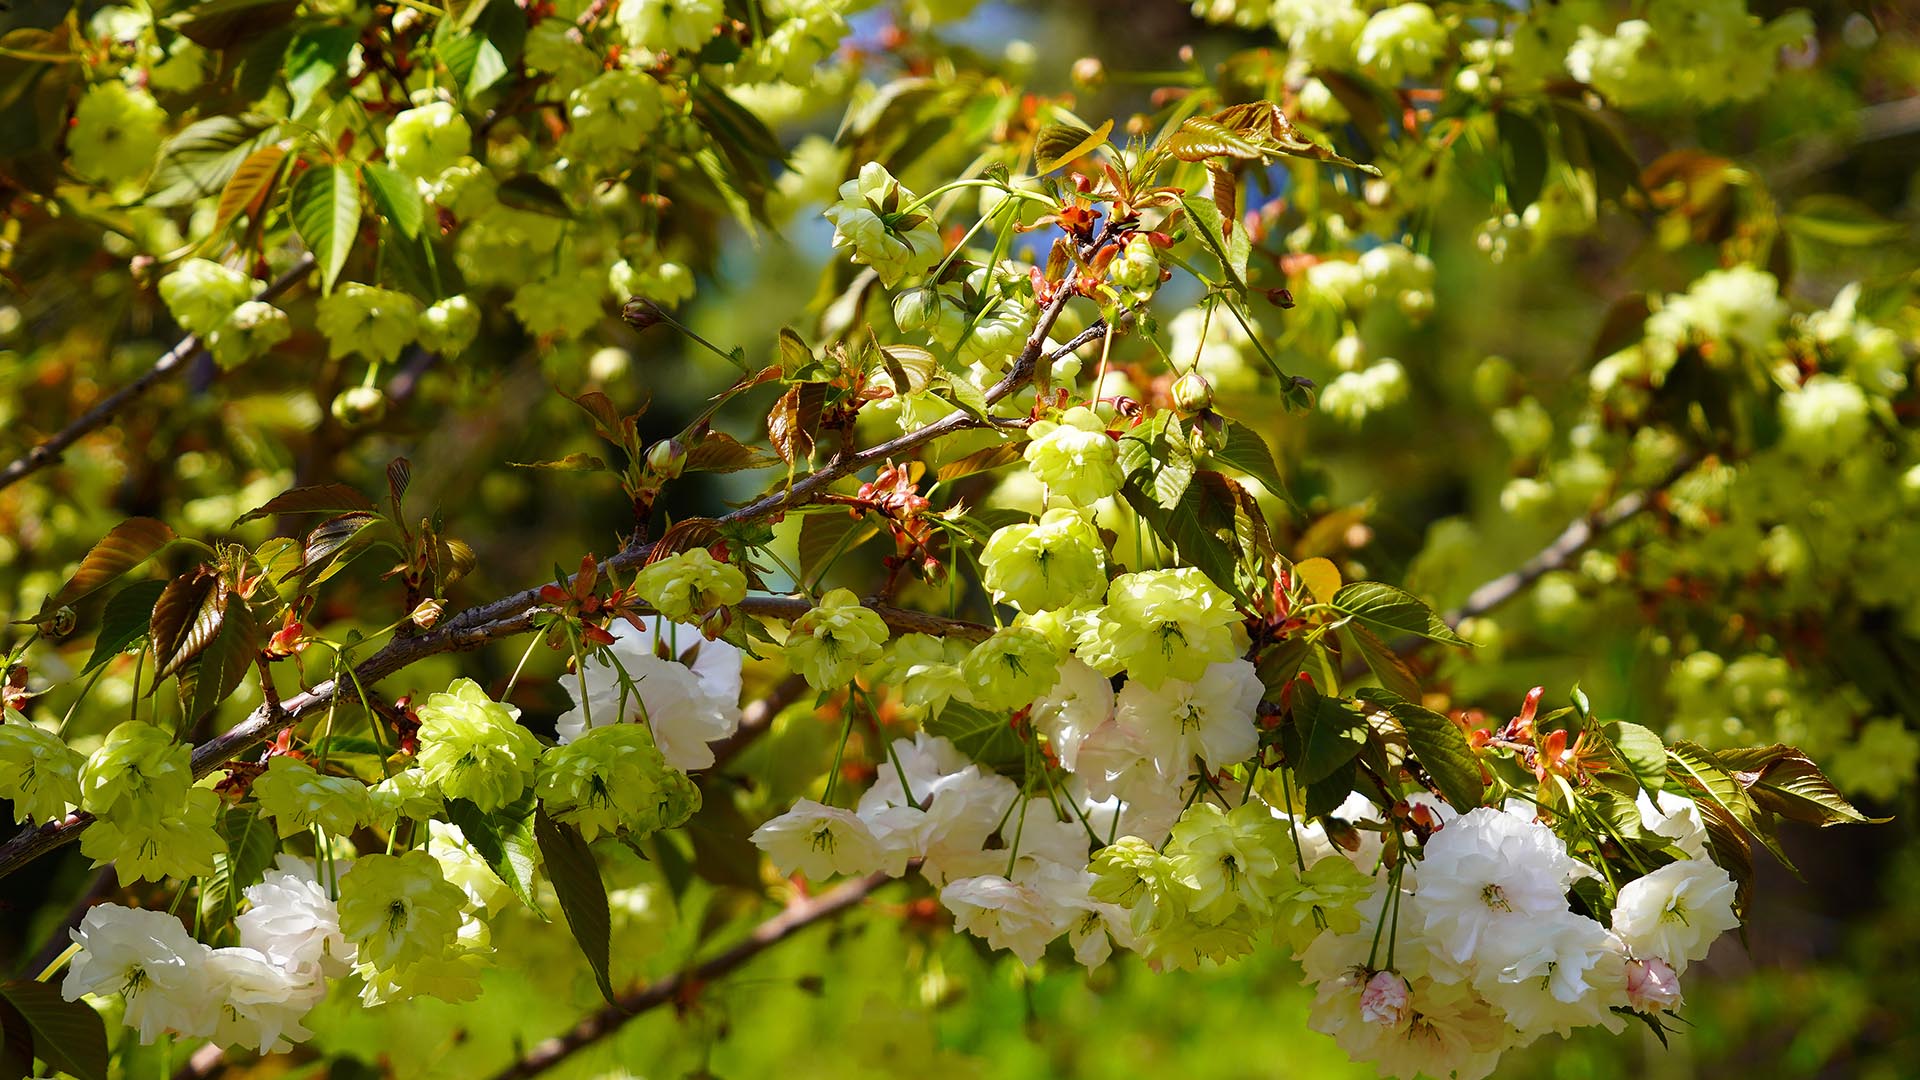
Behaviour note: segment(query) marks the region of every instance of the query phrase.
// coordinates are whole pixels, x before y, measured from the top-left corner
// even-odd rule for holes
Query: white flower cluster
[[[139,1030],[142,1041],[150,1043],[168,1028],[185,1036],[207,1038],[219,1045],[274,1052],[312,1036],[301,1021],[327,994],[327,978],[347,973],[357,952],[341,933],[337,906],[308,863],[284,854],[263,881],[244,890],[251,907],[237,918],[240,945],[214,949],[194,939],[175,916],[162,912],[105,904],[90,909],[71,937],[80,947],[61,988],[67,1000],[118,993],[124,996],[126,1024]]]
[[[1443,817],[1417,863],[1379,874],[1357,930],[1322,933],[1299,955],[1308,981],[1317,991],[1309,1025],[1333,1037],[1354,1058],[1373,1061],[1388,1076],[1486,1077],[1505,1050],[1585,1026],[1624,1027],[1619,1009],[1654,1015],[1680,1004],[1679,974],[1738,922],[1733,912],[1735,885],[1725,870],[1704,858],[1704,826],[1688,799],[1663,794],[1657,804],[1641,797],[1643,824],[1692,856],[1660,867],[1620,887],[1609,926],[1571,908],[1567,894],[1576,881],[1601,875],[1572,857],[1558,835],[1522,804]]]
[[[668,649],[691,662],[662,658],[656,648],[657,635],[618,621],[614,626],[610,660],[594,656],[582,664],[579,676],[561,680],[576,704],[555,722],[560,743],[567,744],[581,737],[588,730],[617,723],[644,722],[650,726],[656,744],[667,763],[682,771],[711,767],[715,759],[709,744],[732,734],[739,727],[742,653],[728,642],[705,640],[696,627],[670,624],[662,632]]]

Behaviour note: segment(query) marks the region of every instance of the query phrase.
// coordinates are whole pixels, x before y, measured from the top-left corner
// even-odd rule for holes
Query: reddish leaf
[[[173,530],[162,522],[150,518],[138,517],[122,522],[88,552],[71,578],[49,599],[29,622],[44,621],[62,607],[78,601],[143,563],[175,538]]]
[[[230,594],[218,576],[201,568],[181,575],[170,581],[155,605],[149,631],[150,642],[156,659],[155,685],[179,670],[209,644],[223,622]]]

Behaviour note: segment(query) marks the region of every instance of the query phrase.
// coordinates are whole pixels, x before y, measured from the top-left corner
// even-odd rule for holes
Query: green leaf
[[[586,840],[575,826],[554,821],[542,807],[535,810],[534,835],[562,911],[574,939],[589,962],[602,995],[610,1003],[617,1003],[610,976],[611,926],[609,903],[600,869]]]
[[[446,804],[449,820],[460,828],[466,840],[517,898],[543,921],[550,921],[534,900],[534,887],[538,857],[538,845],[534,835],[535,795],[530,786],[516,801],[488,815],[467,799],[448,799]]]
[[[1091,131],[1074,124],[1054,123],[1043,126],[1035,136],[1034,148],[1037,174],[1045,175],[1104,145],[1114,125],[1111,119]]]
[[[1225,420],[1226,441],[1223,446],[1211,454],[1214,459],[1254,478],[1270,493],[1291,507],[1295,504],[1288,491],[1270,447],[1262,436],[1249,426],[1234,420]]]
[[[272,140],[273,122],[263,117],[221,115],[198,121],[173,136],[160,149],[159,162],[150,178],[144,203],[158,207],[179,207],[222,192],[242,164],[257,150]]]
[[[425,205],[418,189],[412,181],[390,166],[372,162],[362,164],[361,170],[376,211],[404,235],[411,239],[419,236],[426,217]]]
[[[289,210],[296,233],[314,255],[322,274],[322,291],[329,294],[345,263],[359,229],[361,211],[359,187],[346,166],[316,165],[307,170],[295,183],[290,193]]]
[[[201,652],[194,685],[194,694],[188,714],[190,719],[197,720],[210,712],[235,691],[252,665],[259,650],[258,631],[248,603],[234,594],[229,601],[217,631]]]
[[[1303,681],[1295,685],[1292,722],[1288,727],[1291,736],[1286,747],[1288,765],[1301,783],[1312,785],[1330,776],[1357,757],[1366,740],[1366,721],[1361,715],[1339,700],[1322,695],[1309,683]]]
[[[1465,812],[1480,806],[1484,796],[1484,787],[1479,763],[1461,729],[1447,716],[1408,701],[1397,700],[1386,703],[1386,710],[1406,732],[1412,755],[1432,779],[1445,800],[1457,810]]]
[[[1218,586],[1245,603],[1249,595],[1238,572],[1235,487],[1231,480],[1216,472],[1197,470],[1177,506],[1167,510],[1139,484],[1139,477],[1130,477],[1120,493],[1162,541],[1174,548],[1183,562],[1198,568]]]
[[[270,516],[325,512],[334,513],[345,511],[371,513],[375,509],[370,500],[357,489],[341,483],[331,482],[292,488],[237,518],[234,523],[236,527],[249,521]]]
[[[1211,199],[1197,196],[1183,196],[1181,202],[1200,235],[1200,239],[1222,268],[1226,283],[1239,293],[1247,292],[1246,274],[1251,251],[1251,242],[1246,229],[1234,229],[1229,237],[1225,231],[1225,220]]]
[[[322,25],[304,27],[295,34],[286,51],[285,72],[291,103],[288,114],[290,119],[299,120],[347,69],[349,55],[361,32],[354,25]]]
[[[1657,734],[1644,726],[1624,721],[1616,721],[1605,725],[1604,732],[1628,770],[1642,788],[1653,794],[1664,790],[1667,766],[1666,748]]]
[[[1786,818],[1823,827],[1839,824],[1883,824],[1891,818],[1869,818],[1854,807],[1802,750],[1782,744],[1765,747],[1718,750],[1717,756],[1760,808]]]
[[[32,1033],[33,1055],[46,1063],[50,1070],[67,1074],[81,1080],[108,1080],[109,1046],[104,1023],[99,1013],[83,1001],[66,1001],[57,985],[29,980],[16,980],[0,984],[0,995],[26,1022]],[[10,1029],[8,1034],[10,1043],[14,1034]]]
[[[230,592],[216,574],[193,570],[169,581],[154,606],[149,625],[149,636],[156,663],[154,685],[182,668],[212,641],[224,620]]]
[[[92,547],[82,559],[74,574],[43,604],[39,612],[26,622],[39,622],[48,619],[60,608],[77,602],[142,564],[174,540],[176,535],[168,525],[151,518],[137,517],[123,521]]]
[[[1403,590],[1377,582],[1355,582],[1342,587],[1335,595],[1330,606],[1336,610],[1385,631],[1413,635],[1444,644],[1466,646],[1471,644],[1457,634],[1424,602]]]
[[[987,712],[965,703],[953,701],[923,725],[929,734],[947,737],[970,760],[1017,779],[1024,773],[1025,749],[1007,714]]]
[[[1509,208],[1516,213],[1523,212],[1539,199],[1544,186],[1548,162],[1545,135],[1536,119],[1502,108],[1495,115]]]
[[[219,821],[219,830],[226,841],[226,851],[214,854],[215,873],[200,882],[199,901],[205,923],[215,927],[225,926],[238,911],[245,889],[261,881],[266,871],[273,865],[277,848],[275,826],[250,811],[229,807]]]
[[[309,532],[303,546],[301,572],[312,577],[314,583],[322,582],[343,568],[353,555],[368,546],[366,538],[368,532],[386,521],[382,516],[371,512],[357,511],[331,518]]]
[[[160,580],[146,580],[133,583],[116,593],[106,604],[93,651],[81,674],[87,675],[126,651],[134,642],[144,639],[148,633],[152,610],[168,583]]]
[[[1350,650],[1358,654],[1383,688],[1406,700],[1417,701],[1421,696],[1421,689],[1417,679],[1404,659],[1362,623],[1350,622],[1338,628],[1337,635]]]

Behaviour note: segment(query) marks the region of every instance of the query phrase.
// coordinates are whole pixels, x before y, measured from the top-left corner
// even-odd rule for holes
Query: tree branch
[[[147,372],[115,392],[61,430],[0,471],[0,490],[57,461],[66,449],[86,435],[103,426],[124,408],[171,374],[182,369],[202,352],[202,341],[190,333],[161,356]],[[314,257],[309,253],[301,256],[293,266],[256,294],[255,300],[271,300],[291,288],[314,267]]]
[[[1701,458],[1689,455],[1653,486],[1626,495],[1599,512],[1574,521],[1543,548],[1519,567],[1476,588],[1461,606],[1443,616],[1450,626],[1465,619],[1476,617],[1504,604],[1547,573],[1563,567],[1602,536],[1643,511],[1663,493],[1697,465]]]
[[[681,993],[729,974],[765,950],[806,927],[834,917],[855,906],[881,886],[895,879],[878,872],[839,886],[817,896],[794,902],[781,912],[761,923],[742,941],[688,971],[673,974],[620,996],[617,1000],[582,1019],[566,1032],[540,1043],[495,1076],[492,1080],[522,1080],[542,1073],[598,1041],[617,1032],[628,1020],[679,997]]]

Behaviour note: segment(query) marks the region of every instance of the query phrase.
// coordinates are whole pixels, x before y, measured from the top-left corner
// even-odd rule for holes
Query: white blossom
[[[875,835],[871,826],[852,811],[825,805],[814,800],[802,799],[789,811],[762,824],[751,836],[752,843],[764,850],[783,875],[797,872],[814,882],[823,881],[837,874],[859,875],[872,872],[893,857]],[[904,872],[905,857],[899,857],[888,871],[895,875]]]
[[[1265,690],[1252,664],[1243,659],[1209,665],[1194,683],[1170,677],[1155,689],[1138,680],[1130,680],[1117,696],[1115,721],[1137,740],[1163,777],[1181,781],[1193,771],[1193,759],[1198,756],[1210,771],[1249,758],[1259,745],[1253,712]]]
[[[177,918],[162,912],[103,903],[88,910],[79,927],[69,933],[82,950],[74,956],[62,986],[62,996],[71,1002],[89,994],[123,994],[126,1003],[125,1024],[139,1030],[142,1043],[151,1043],[167,1028],[183,1032],[210,1030],[218,1002],[206,994],[210,948],[192,938]]]
[[[560,680],[576,704],[555,722],[559,740],[564,743],[579,737],[589,727],[621,722],[647,722],[666,762],[684,771],[710,767],[715,760],[709,744],[732,735],[739,725],[742,653],[728,642],[704,640],[696,628],[669,623],[663,634],[678,658],[692,653],[690,665],[656,656],[655,634],[621,622],[613,627],[614,643],[606,648],[615,662],[609,664],[599,653],[585,660],[579,673]]]
[[[1727,871],[1710,861],[1691,859],[1668,864],[1622,887],[1613,914],[1613,928],[1636,959],[1663,959],[1676,973],[1683,972],[1690,962],[1704,958],[1719,935],[1740,925],[1732,910],[1737,888]]]
[[[317,879],[311,866],[293,855],[279,855],[276,869],[267,871],[262,881],[244,890],[250,908],[235,919],[242,946],[260,951],[278,965],[292,972],[310,972],[316,977],[339,977],[345,975],[356,959],[356,948],[340,933],[338,906]]]
[[[1568,911],[1566,894],[1574,879],[1596,873],[1568,855],[1564,844],[1550,828],[1486,806],[1472,811],[1443,826],[1426,844],[1418,875],[1424,931],[1435,938],[1440,952],[1456,963],[1467,963],[1483,941],[1516,930],[1531,917]]]

